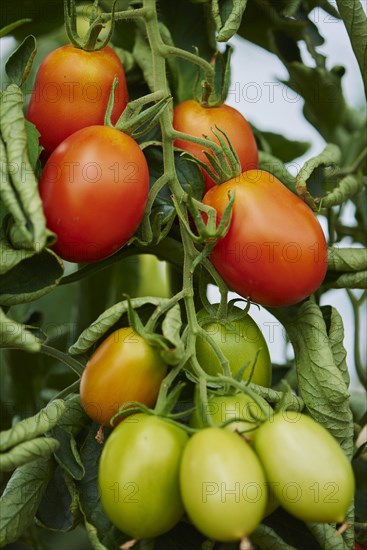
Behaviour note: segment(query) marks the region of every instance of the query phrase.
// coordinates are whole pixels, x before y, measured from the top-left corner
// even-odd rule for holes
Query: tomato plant
[[[366,118],[358,99],[367,88],[365,15],[360,2],[237,0],[144,0],[63,2],[2,0],[0,124],[0,410],[3,428],[0,434],[0,547],[101,549],[134,548],[176,549],[235,548],[352,549],[366,540],[367,499],[365,441],[367,383],[363,335],[367,261],[366,174]],[[338,34],[333,54],[330,58],[330,32]],[[266,327],[271,359],[261,329]]]
[[[228,195],[235,193],[231,222],[228,233],[217,243],[211,255],[212,262],[229,287],[241,295],[258,303],[270,306],[285,306],[300,302],[318,289],[325,277],[327,266],[327,249],[325,237],[319,222],[312,211],[302,200],[292,193],[273,175],[264,170],[243,172],[241,176],[209,190],[203,199],[204,204],[215,207],[219,221],[229,201]]]
[[[262,518],[265,510],[267,495],[267,491],[264,473],[256,456],[250,447],[237,434],[216,428],[206,428],[194,435],[189,441],[184,451],[180,469],[180,484],[184,506],[191,520],[197,528],[210,538],[224,542],[240,540],[254,530]]]
[[[184,431],[160,418],[148,415],[139,414],[130,416],[117,426],[105,443],[99,466],[98,481],[101,500],[106,513],[113,523],[124,532],[137,539],[155,537],[171,529],[180,519],[184,512],[179,487],[179,469],[182,453],[189,438]]]
[[[272,367],[267,343],[258,326],[249,314],[239,320],[225,321],[220,320],[213,322],[203,322],[203,328],[208,335],[208,339],[204,336],[198,336],[196,348],[198,362],[206,372],[214,376],[224,371],[210,343],[209,338],[213,339],[228,361],[230,370],[233,376],[246,365],[243,371],[242,379],[251,381],[257,384],[268,387],[271,385]],[[203,311],[198,315],[203,317]]]
[[[72,45],[65,45],[51,52],[43,61],[39,68],[27,113],[27,119],[36,126],[41,135],[40,143],[44,148],[46,158],[65,139],[77,131],[88,126],[103,124],[106,109],[114,78],[118,77],[118,85],[115,91],[115,101],[112,116],[112,123],[116,121],[128,103],[128,94],[124,70],[120,59],[110,46],[97,51],[85,51]]]
[[[52,154],[45,166],[40,183],[40,192],[48,228],[56,233],[57,239],[54,249],[62,258],[75,262],[86,262],[99,260],[112,254],[122,247],[135,232],[142,218],[148,195],[148,184],[149,180],[148,167],[143,154],[136,142],[130,137],[116,129],[105,126],[90,126],[75,133],[65,140]]]
[[[192,100],[186,100],[175,107],[174,112],[173,125],[178,131],[192,135],[196,137],[207,137],[217,142],[219,141],[212,132],[213,129],[219,128],[226,133],[239,157],[243,171],[258,168],[258,152],[256,142],[250,126],[248,122],[239,111],[230,106],[225,104],[214,107],[206,107],[201,105],[198,101]],[[175,140],[175,146],[189,152],[202,161],[207,163],[208,161],[204,151],[210,151],[210,149],[197,144],[180,139]],[[204,170],[205,189],[208,190],[215,185],[214,181]]]
[[[254,442],[255,448],[263,466],[268,480],[272,485],[275,494],[282,506],[292,514],[305,521],[312,522],[343,522],[354,493],[354,480],[353,473],[349,460],[331,434],[308,416],[292,411],[286,411],[281,414],[276,415],[261,426],[255,435]],[[268,453],[270,445],[272,452]],[[332,463],[332,470],[328,465]]]
[[[159,352],[150,345],[130,327],[124,327],[114,332],[107,337],[92,355],[87,364],[81,377],[80,394],[82,403],[85,410],[90,417],[100,424],[109,425],[111,419],[118,411],[120,406],[129,401],[138,401],[148,406],[152,406],[156,400],[161,382],[167,372],[167,366],[159,356]]]

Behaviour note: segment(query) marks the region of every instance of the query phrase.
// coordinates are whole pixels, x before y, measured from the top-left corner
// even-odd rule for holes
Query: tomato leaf
[[[263,550],[296,550],[294,547],[286,543],[273,529],[266,525],[260,524],[257,528],[251,535],[251,540]]]
[[[302,141],[297,141],[291,140],[282,135],[271,132],[260,132],[258,129],[257,131],[267,143],[269,147],[270,153],[285,163],[305,154],[309,149],[311,145],[310,142]]]
[[[55,452],[59,446],[59,442],[55,439],[48,437],[39,437],[31,440],[20,443],[7,452],[0,454],[0,471],[5,472],[14,470],[18,467],[40,458],[47,458]]]
[[[58,426],[56,426],[52,432],[53,437],[61,444],[55,454],[55,458],[62,468],[74,479],[79,480],[83,477],[85,472],[77,447],[76,441],[73,435],[69,432]]]
[[[20,86],[26,81],[32,66],[33,60],[37,51],[36,46],[36,40],[34,36],[30,35],[24,39],[22,43],[18,47],[9,58],[5,66],[6,72],[11,82],[19,86]]]
[[[353,449],[353,422],[352,415],[349,405],[349,395],[344,378],[341,357],[341,348],[344,335],[344,331],[340,319],[330,324],[331,335],[329,334],[323,316],[323,311],[315,304],[311,302],[305,302],[299,307],[296,316],[285,316],[281,313],[274,310],[274,314],[284,323],[294,348],[300,394],[310,415],[333,435],[340,443],[348,457],[352,457]],[[340,364],[340,368],[336,364],[333,349]]]
[[[56,254],[46,248],[40,254],[34,255],[22,261],[1,276],[1,284],[2,290],[0,296],[0,303],[8,306],[20,303],[30,302],[48,293],[56,287],[63,274],[63,264],[60,258]]]
[[[1,198],[8,210],[13,216],[19,231],[17,242],[17,248],[23,248],[38,251],[42,250],[46,243],[48,235],[42,204],[38,191],[38,184],[29,161],[27,147],[27,138],[23,111],[24,97],[19,87],[11,83],[0,96],[0,128],[3,144],[0,149],[0,155],[2,174]]]
[[[338,9],[346,27],[351,43],[354,52],[359,65],[364,85],[366,95],[367,93],[366,57],[367,51],[367,17],[361,2],[358,0],[354,0],[350,2],[345,2],[342,0],[336,0]]]
[[[87,352],[99,339],[103,337],[114,324],[118,322],[122,315],[128,311],[128,304],[127,299],[112,306],[105,311],[86,329],[82,333],[79,337],[76,343],[69,348],[69,353],[72,355],[78,355]],[[169,302],[168,299],[152,297],[146,297],[131,299],[131,303],[134,309],[138,308],[146,304],[152,304],[156,306]]]
[[[26,23],[28,23],[32,20],[28,18],[24,18],[26,19],[21,19],[9,24],[4,27],[0,29],[0,38],[1,38],[9,34],[18,27]]]
[[[53,471],[53,460],[38,459],[22,466],[17,468],[10,479],[0,500],[0,505],[2,512],[0,519],[0,546],[14,542],[18,539],[32,522],[49,480]]]
[[[330,247],[328,254],[328,270],[340,272],[353,272],[362,271],[367,269],[367,250],[363,248],[344,248]]]
[[[74,435],[78,434],[82,428],[89,424],[89,420],[82,406],[79,394],[75,394],[69,396],[64,402],[66,408],[62,416],[59,420],[57,424],[58,427]]]
[[[43,149],[39,144],[39,140],[40,134],[35,125],[26,119],[25,123],[25,127],[27,138],[27,145],[28,157],[33,171],[36,171],[37,167],[37,162],[40,154]]]
[[[349,546],[348,547],[342,537],[334,527],[326,523],[307,523],[308,528],[320,545],[324,550],[348,550]]]
[[[12,348],[23,349],[32,352],[39,351],[41,342],[27,327],[7,317],[0,307],[0,319],[2,327],[0,342],[0,348]]]
[[[37,522],[41,524],[45,528],[64,532],[68,531],[74,527],[79,518],[80,513],[76,487],[73,481],[61,467],[57,466],[48,484],[37,512]]]
[[[42,409],[35,415],[19,422],[9,430],[0,432],[0,452],[4,451],[14,446],[37,437],[52,429],[63,415],[66,408],[63,400],[58,399],[50,402],[46,407]]]
[[[212,12],[218,34],[217,39],[218,42],[226,42],[238,31],[242,18],[242,17],[247,5],[247,0],[224,0],[219,4],[219,0],[214,0],[212,3]]]

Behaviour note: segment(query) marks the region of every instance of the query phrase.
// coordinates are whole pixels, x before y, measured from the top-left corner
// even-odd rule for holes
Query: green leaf
[[[303,97],[305,101],[304,110],[304,114],[307,120],[317,129],[327,142],[332,142],[334,138],[336,128],[343,122],[346,112],[346,106],[342,91],[341,80],[345,72],[344,68],[340,67],[335,67],[328,71],[321,67],[311,68],[306,66],[299,62],[294,62],[290,63],[285,63],[290,75],[290,79],[286,84],[292,89]]]
[[[40,134],[35,125],[26,119],[25,126],[27,138],[27,147],[28,157],[33,171],[36,171],[37,166],[37,162],[41,152],[44,148],[39,145],[39,140]]]
[[[343,344],[344,336],[344,329],[342,317],[334,307],[328,306],[323,306],[321,309],[326,325],[330,346],[334,359],[335,364],[339,369],[343,377],[346,387],[349,387],[350,381],[350,377],[346,361],[347,353]]]
[[[283,163],[277,158],[270,154],[259,150],[259,169],[265,170],[271,173],[278,179],[291,191],[296,194],[296,189],[295,185],[296,179],[287,169]]]
[[[48,484],[37,512],[37,523],[47,529],[64,532],[68,531],[74,527],[80,520],[80,514],[77,489],[73,480],[60,466],[57,466]]]
[[[351,43],[354,52],[359,65],[364,85],[366,97],[367,95],[367,17],[360,0],[351,0],[347,2],[343,0],[336,0],[338,9],[346,27]]]
[[[346,273],[342,274],[334,273],[329,273],[326,279],[323,284],[324,284],[326,288],[337,288],[341,289],[345,288],[352,289],[362,289],[362,290],[367,288],[367,271],[361,271],[356,273]]]
[[[6,148],[6,153],[4,147],[0,147],[0,161],[2,176],[2,184],[0,192],[1,199],[13,216],[19,233],[17,247],[38,251],[43,249],[47,239],[46,223],[38,190],[38,183],[34,174],[28,157],[27,138],[23,109],[24,97],[19,87],[14,84],[10,84],[0,97],[0,128],[2,139]]]
[[[24,39],[22,43],[18,47],[11,55],[5,65],[6,72],[11,82],[16,85],[21,86],[26,80],[31,69],[34,58],[36,54],[36,40],[34,36],[30,35]]]
[[[367,270],[367,250],[364,248],[344,248],[330,247],[328,250],[328,270],[340,272],[354,272]]]
[[[141,31],[137,30],[134,44],[133,53],[134,57],[136,61],[143,73],[144,79],[148,85],[150,90],[154,90],[154,78],[153,71],[152,54],[149,45],[148,41],[146,39],[145,34]]]
[[[80,432],[82,428],[89,424],[89,420],[82,406],[80,398],[80,394],[74,394],[67,397],[64,402],[66,408],[62,416],[58,421],[57,426],[70,433],[75,436]]]
[[[0,348],[12,348],[23,349],[30,352],[36,352],[40,350],[40,340],[25,326],[7,317],[0,307]]]
[[[218,34],[217,39],[218,42],[227,42],[238,30],[245,10],[247,5],[247,0],[223,0],[219,5],[219,0],[212,0],[212,11],[214,20],[216,24]]]
[[[262,137],[265,139],[270,149],[270,153],[285,163],[289,162],[296,158],[305,154],[309,149],[311,145],[310,142],[289,140],[289,139],[282,135],[271,132],[261,132]]]
[[[52,432],[52,436],[58,441],[60,445],[55,455],[56,460],[65,471],[74,479],[79,480],[83,478],[85,471],[81,460],[76,441],[72,433],[69,432],[60,427],[56,426]]]
[[[329,143],[320,154],[308,160],[299,172],[296,179],[296,186],[297,192],[302,199],[315,211],[319,208],[318,207],[314,198],[307,189],[307,182],[316,169],[327,166],[333,166],[339,162],[341,157],[341,150],[335,145]]]
[[[53,460],[38,459],[22,466],[17,468],[10,479],[0,500],[0,508],[2,512],[0,518],[0,547],[16,541],[32,523],[40,502],[53,471]]]
[[[11,23],[0,29],[0,38],[1,38],[9,34],[18,27],[26,23],[28,23],[32,20],[29,18],[24,18]]]
[[[69,348],[69,353],[72,355],[82,354],[86,352],[101,338],[106,334],[109,330],[128,310],[128,304],[127,299],[114,305],[101,314],[79,337],[76,343]],[[143,298],[139,298],[131,299],[131,303],[134,308],[138,308],[146,304],[152,304],[156,306],[165,304],[169,302],[169,299],[153,297],[145,297]]]
[[[182,325],[180,305],[177,304],[167,312],[162,324],[162,330],[163,336],[175,347],[168,350],[161,351],[161,355],[166,362],[171,365],[177,365],[183,360],[185,353],[185,349],[184,344],[181,338],[181,331]]]
[[[18,467],[35,460],[42,458],[46,459],[54,453],[59,446],[59,442],[55,439],[48,437],[38,437],[15,446],[10,451],[0,454],[0,471],[5,472],[14,470]]]
[[[271,528],[264,524],[260,524],[257,528],[251,535],[251,539],[257,546],[263,550],[296,550],[293,546],[289,545]]]
[[[63,274],[63,264],[60,258],[49,249],[45,249],[40,254],[36,254],[20,262],[0,277],[1,286],[0,303],[7,306],[34,301],[54,289],[58,284]]]
[[[337,531],[334,527],[326,523],[307,523],[306,525],[312,534],[324,550],[347,550],[350,548],[345,543],[341,535]]]
[[[294,348],[300,394],[310,415],[336,438],[348,456],[351,457],[353,452],[353,419],[349,404],[349,395],[343,374],[337,365],[333,353],[342,346],[343,331],[340,318],[337,327],[330,325],[331,335],[329,335],[321,309],[314,303],[307,301],[300,306],[296,315],[284,317],[282,312],[273,310],[275,314],[285,326]],[[337,356],[339,361],[339,352]]]
[[[32,439],[44,434],[55,426],[56,426],[66,409],[65,401],[57,399],[50,402],[46,407],[42,409],[35,415],[19,422],[10,429],[5,431],[0,432],[0,451],[6,450],[18,444]]]
[[[207,23],[207,19],[205,15],[205,6],[199,4],[193,5],[191,3],[189,10],[186,2],[172,2],[172,0],[159,0],[159,13],[160,19],[169,30],[175,46],[186,50],[192,53],[197,49],[201,57],[210,60],[216,50],[216,45],[214,39],[214,33]],[[194,96],[193,84],[197,79],[198,70],[195,65],[183,59],[176,58],[172,60],[176,67],[175,74],[178,79],[175,83],[174,89],[171,90],[176,104],[188,99]],[[181,23],[185,20],[185,24]]]

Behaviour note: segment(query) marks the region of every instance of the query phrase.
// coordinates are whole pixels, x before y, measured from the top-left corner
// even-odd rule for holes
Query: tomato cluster
[[[106,258],[124,246],[136,230],[142,219],[149,192],[149,174],[147,162],[138,144],[130,137],[114,128],[103,126],[105,114],[114,79],[118,81],[114,94],[114,103],[111,119],[115,123],[128,103],[128,94],[123,66],[118,56],[110,46],[91,52],[69,45],[57,49],[49,54],[40,66],[29,105],[27,116],[36,126],[40,133],[40,143],[44,149],[43,158],[48,159],[43,171],[40,184],[40,192],[48,228],[56,234],[57,239],[54,249],[63,259],[74,262],[92,262]]]
[[[208,538],[224,542],[237,541],[250,535],[264,518],[280,506],[300,520],[312,522],[343,522],[354,493],[354,479],[350,463],[339,445],[328,432],[308,416],[295,411],[275,412],[263,398],[238,391],[230,394],[210,392],[207,403],[200,402],[189,418],[179,422],[168,416],[135,412],[127,416],[132,401],[153,407],[167,369],[157,348],[153,347],[130,327],[125,327],[110,334],[94,352],[84,370],[81,382],[81,400],[88,415],[108,427],[121,406],[125,406],[125,418],[117,417],[117,425],[104,444],[99,467],[98,481],[101,501],[107,516],[120,530],[135,539],[156,537],[172,529],[186,514],[195,527]],[[244,360],[256,357],[256,350],[231,340],[231,348]],[[233,326],[218,325],[225,336],[233,335]],[[247,323],[240,321],[240,327],[250,326],[258,328],[251,318]],[[203,355],[202,368],[210,366],[210,357]],[[206,328],[205,316],[202,312],[199,316]],[[233,357],[229,357],[229,367],[233,366]],[[263,375],[268,379],[267,366]]]
[[[201,428],[189,439],[183,426],[156,416],[141,414],[128,417],[113,431],[104,446],[99,467],[99,486],[101,500],[107,515],[117,527],[135,539],[142,539],[157,536],[169,530],[186,514],[197,529],[208,538],[224,542],[238,541],[252,533],[264,517],[280,505],[297,518],[312,522],[342,522],[353,497],[354,481],[351,465],[336,441],[327,431],[309,417],[293,411],[286,411],[282,414],[271,415],[257,430],[252,444],[238,433],[216,427]],[[329,468],[331,460],[333,465],[332,473]]]

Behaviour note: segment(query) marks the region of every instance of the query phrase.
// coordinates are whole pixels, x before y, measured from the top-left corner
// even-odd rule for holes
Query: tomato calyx
[[[241,163],[237,154],[227,134],[216,125],[215,129],[211,129],[213,135],[217,138],[223,154],[219,154],[215,152],[203,151],[209,163],[204,162],[189,152],[184,152],[182,156],[187,159],[199,165],[212,179],[217,185],[228,181],[241,175],[242,171],[241,167]],[[209,142],[216,143],[211,138],[207,137],[206,138]]]
[[[91,12],[89,29],[84,37],[80,37],[77,31],[77,13],[75,0],[64,0],[64,15],[66,32],[70,41],[73,45],[75,47],[89,52],[101,50],[107,46],[114,30],[114,18],[115,8],[117,0],[113,0],[112,9],[111,26],[106,36],[101,40],[99,36],[102,30],[105,29],[105,25],[101,17],[98,13],[98,2],[94,4]]]
[[[118,84],[118,79],[115,77],[111,90],[105,116],[105,125],[112,127],[126,134],[135,139],[149,132],[158,122],[164,110],[172,100],[172,96],[163,96],[161,91],[154,92],[132,101],[128,103],[115,125],[112,122],[111,117],[113,112],[114,106],[115,90]],[[149,107],[143,109],[146,105],[153,102],[155,103]]]

